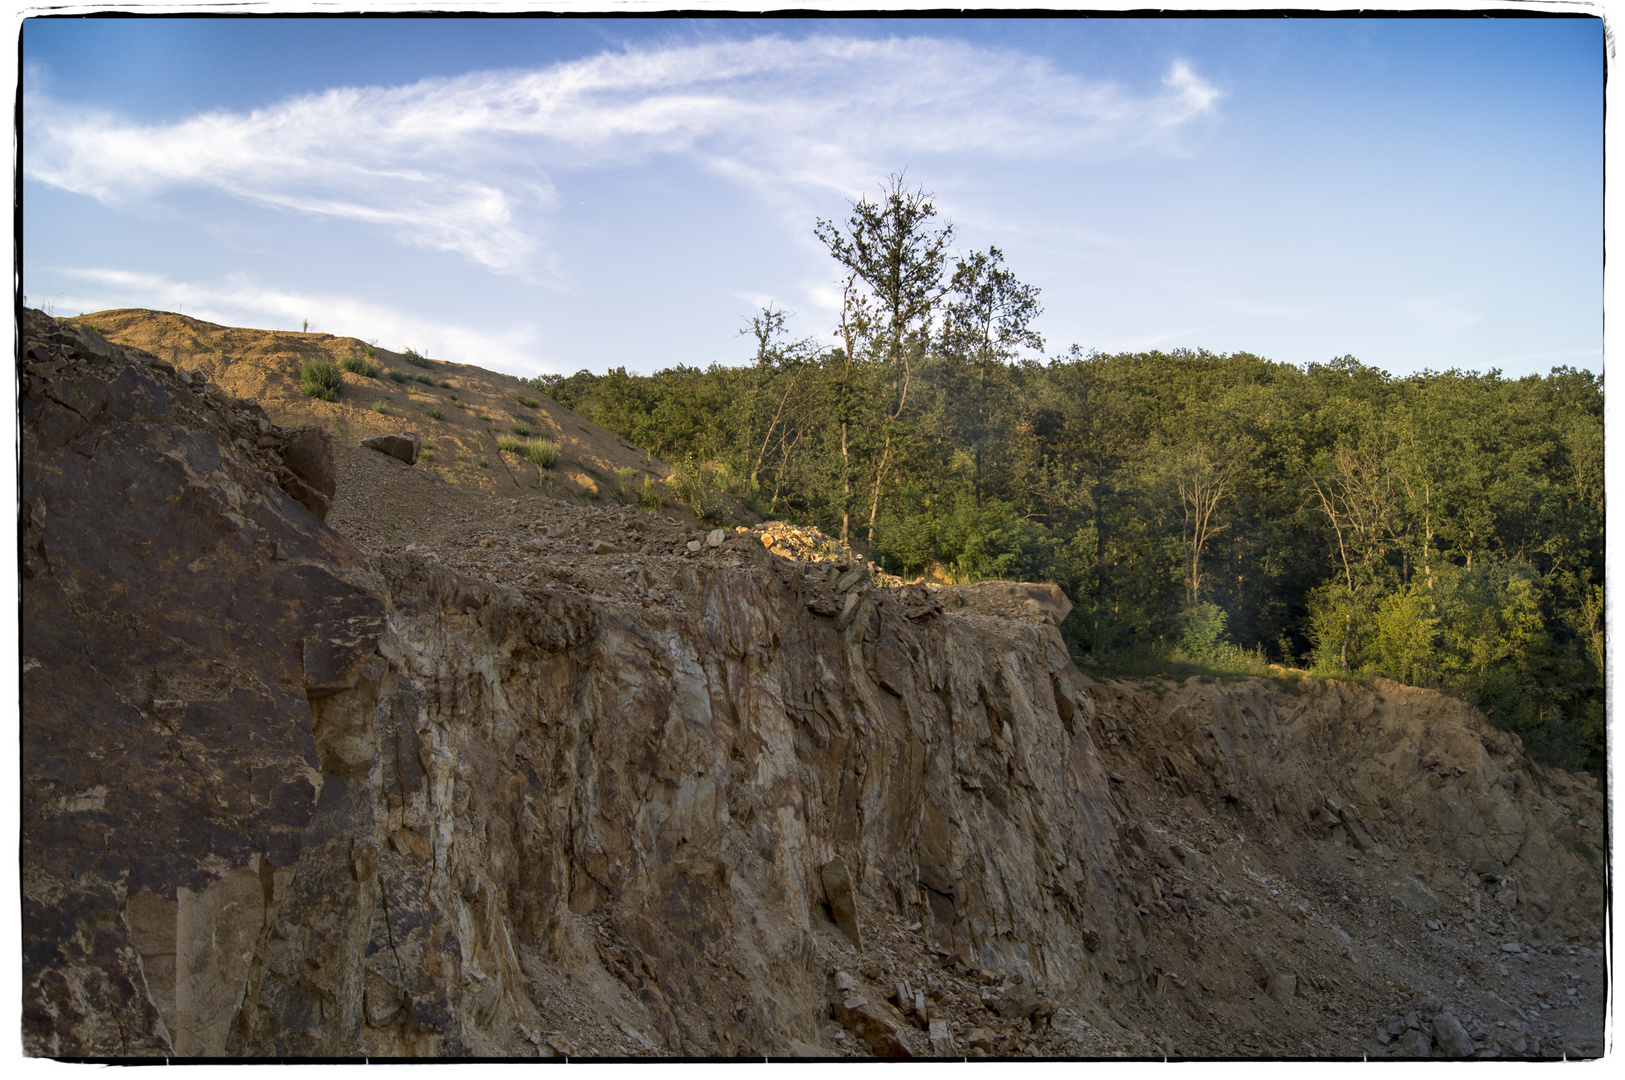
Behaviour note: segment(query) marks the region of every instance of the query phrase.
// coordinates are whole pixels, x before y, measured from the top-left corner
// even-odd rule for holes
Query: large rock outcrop
[[[107,346],[30,313],[23,401],[24,602],[23,741],[24,1042],[31,1055],[351,1055],[1165,1053],[1170,1031],[1198,1050],[1219,1004],[1235,1010],[1226,1024],[1290,1029],[1319,1052],[1318,1016],[1298,1002],[1385,980],[1375,943],[1355,970],[1334,895],[1297,897],[1268,868],[1284,866],[1330,884],[1355,871],[1434,921],[1468,910],[1491,926],[1589,941],[1601,878],[1561,835],[1600,800],[1575,778],[1532,775],[1516,746],[1457,703],[1405,688],[1189,684],[1162,695],[1086,677],[1072,665],[1057,629],[1064,603],[1036,586],[877,589],[862,570],[771,556],[756,536],[601,557],[596,578],[539,560],[530,574],[483,578],[424,550],[359,551],[296,494],[323,481],[312,440],[136,351]],[[1245,956],[1220,944],[1264,931]]]

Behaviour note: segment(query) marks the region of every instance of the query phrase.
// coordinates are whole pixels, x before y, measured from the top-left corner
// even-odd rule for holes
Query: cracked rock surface
[[[28,1054],[109,1056],[1579,1056],[1601,1053],[1602,796],[1589,779],[1531,767],[1517,742],[1456,701],[1390,683],[1129,684],[1090,677],[1071,664],[1058,630],[1066,598],[1020,583],[941,587],[895,583],[818,537],[777,527],[701,532],[662,514],[457,488],[387,455],[279,425],[209,382],[29,312],[25,328],[22,417],[24,1042]]]

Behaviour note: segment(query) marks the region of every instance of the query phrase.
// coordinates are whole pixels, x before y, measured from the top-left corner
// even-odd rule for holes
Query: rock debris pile
[[[1602,796],[1591,779],[1539,768],[1463,703],[1386,682],[1367,688],[1315,680],[1134,685],[1089,677],[1072,664],[1059,631],[1069,605],[1050,585],[904,585],[806,528],[694,529],[662,514],[451,486],[390,450],[331,444],[317,429],[280,427],[204,380],[28,313],[23,358],[23,1028],[28,1054],[80,1056],[1584,1056],[1602,1052]]]

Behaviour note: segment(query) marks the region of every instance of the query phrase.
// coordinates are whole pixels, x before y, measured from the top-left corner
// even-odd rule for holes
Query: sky
[[[746,362],[755,345],[739,332],[765,303],[791,312],[790,333],[833,342],[839,302],[837,267],[813,233],[818,218],[840,219],[895,172],[932,195],[961,252],[997,246],[1018,278],[1041,289],[1044,354],[1207,348],[1305,365],[1347,355],[1397,374],[1449,367],[1539,375],[1560,364],[1602,371],[1604,34],[1600,19],[547,19],[29,19],[23,26],[23,287],[29,303],[65,316],[120,306],[166,309],[229,325],[329,331],[520,375]]]

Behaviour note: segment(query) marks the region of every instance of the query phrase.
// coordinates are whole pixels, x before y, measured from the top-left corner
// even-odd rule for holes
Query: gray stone
[[[422,440],[417,434],[404,433],[369,436],[362,440],[362,446],[393,456],[409,465],[415,464],[421,450]]]
[[[1447,1057],[1469,1057],[1473,1055],[1474,1049],[1471,1039],[1458,1020],[1450,1012],[1441,1012],[1434,1019],[1433,1024],[1438,1046],[1441,1052]]]
[[[993,1003],[994,1010],[1004,1019],[1027,1020],[1039,1004],[1039,997],[1030,987],[1022,985],[1008,987]]]
[[[938,1018],[929,1021],[928,1035],[932,1057],[955,1057],[959,1055],[946,1020]]]
[[[1431,1041],[1427,1035],[1416,1029],[1409,1029],[1398,1040],[1400,1051],[1404,1056],[1427,1057],[1431,1054]]]
[[[710,531],[705,538],[704,545],[711,548],[720,548],[726,539],[726,530],[718,528]]]

